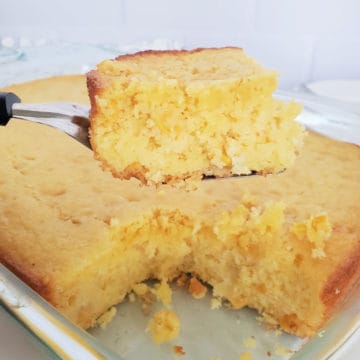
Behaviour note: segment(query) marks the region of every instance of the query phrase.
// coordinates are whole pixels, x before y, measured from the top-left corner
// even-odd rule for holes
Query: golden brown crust
[[[188,291],[193,297],[199,299],[205,296],[207,289],[196,277],[191,277],[189,283]]]
[[[340,306],[346,301],[347,297],[342,296],[342,294],[349,294],[353,288],[355,289],[360,283],[360,237],[357,237],[357,247],[354,248],[351,256],[346,259],[346,261],[335,268],[331,277],[330,276],[324,287],[320,298],[326,307],[324,322],[325,323]]]
[[[31,269],[10,256],[1,256],[0,262],[16,275],[29,286],[40,295],[44,298],[49,301],[51,300],[51,288],[48,283],[45,279],[41,278],[37,272],[32,272]]]
[[[238,47],[232,46],[225,46],[227,47],[214,48],[216,47],[210,48],[206,48],[200,47],[195,49],[189,50],[181,49],[183,50],[146,50],[137,52],[132,54],[127,54],[118,56],[114,59],[117,61],[132,59],[140,57],[153,56],[151,55],[158,56],[171,55],[175,56],[182,55],[197,53],[205,51],[223,50],[230,49],[234,49],[241,50],[242,52],[243,49]]]
[[[97,153],[96,148],[96,142],[92,140],[93,138],[94,126],[96,125],[93,121],[97,114],[96,96],[100,94],[104,87],[104,85],[99,76],[96,70],[93,70],[88,73],[86,77],[87,81],[87,86],[91,107],[90,114],[89,116],[91,125],[89,129],[89,133],[90,143],[93,150],[95,154]]]
[[[148,183],[147,182],[145,175],[148,170],[147,170],[145,166],[144,166],[138,162],[131,164],[125,168],[122,172],[118,172],[113,169],[111,169],[112,172],[115,177],[119,177],[121,179],[126,179],[126,180],[130,179],[134,177],[138,179],[144,184]],[[108,164],[106,165],[110,168],[112,167]]]

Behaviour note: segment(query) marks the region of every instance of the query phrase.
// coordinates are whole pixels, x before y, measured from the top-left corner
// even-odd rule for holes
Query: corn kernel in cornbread
[[[273,98],[272,94],[277,86],[277,73],[263,68],[252,59],[246,56],[241,48],[222,48],[218,49],[199,49],[191,51],[151,51],[118,57],[114,60],[105,60],[93,71],[88,74],[88,88],[91,101],[91,142],[97,158],[116,176],[126,179],[136,177],[145,183],[166,183],[189,178],[199,179],[204,175],[222,177],[231,175],[248,174],[253,171],[265,173],[280,171],[291,166],[302,143],[304,129],[293,120],[299,114],[301,107],[294,102],[287,103]]]

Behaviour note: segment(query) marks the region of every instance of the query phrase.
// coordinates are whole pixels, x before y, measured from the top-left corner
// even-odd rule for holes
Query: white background
[[[10,1],[0,0],[0,44],[6,45],[6,39],[10,38],[15,39],[15,45],[20,41],[47,39],[58,39],[90,43],[110,43],[122,46],[162,38],[175,40],[186,47],[237,45],[243,47],[247,52],[266,66],[276,68],[281,72],[280,87],[291,88],[302,83],[316,80],[360,78],[360,0],[354,0],[172,0],[103,0],[99,1],[79,0],[24,0]]]

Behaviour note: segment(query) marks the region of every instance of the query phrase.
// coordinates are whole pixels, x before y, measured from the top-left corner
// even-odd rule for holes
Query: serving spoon
[[[6,126],[11,118],[21,119],[43,124],[54,127],[71,136],[78,141],[89,148],[91,148],[89,140],[89,126],[90,125],[89,116],[90,107],[88,106],[80,104],[56,102],[52,103],[42,103],[28,104],[22,103],[19,97],[13,93],[5,92],[0,92],[0,125]]]

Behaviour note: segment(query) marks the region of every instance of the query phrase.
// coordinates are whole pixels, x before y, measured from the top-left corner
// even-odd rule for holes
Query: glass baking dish
[[[171,359],[175,358],[188,359],[209,359],[217,357],[224,359],[238,359],[243,352],[251,352],[253,359],[330,359],[340,355],[345,346],[352,346],[360,337],[360,287],[355,288],[345,305],[319,334],[308,341],[274,330],[270,330],[259,320],[257,312],[249,309],[234,310],[226,307],[211,311],[209,295],[198,301],[182,290],[173,286],[173,310],[180,316],[182,329],[179,337],[171,343],[158,346],[152,343],[146,329],[150,317],[144,315],[139,302],[126,301],[118,305],[116,316],[105,328],[97,327],[87,332],[75,326],[1,264],[0,266],[0,295],[1,305],[36,336],[44,344],[49,348],[55,358],[72,359]],[[336,139],[360,145],[360,113],[346,109],[345,105],[331,101],[324,100],[311,95],[286,92],[278,92],[277,96],[286,99],[294,98],[305,105],[305,109],[298,119],[310,129]],[[173,345],[182,346],[185,351],[183,356],[174,355]],[[153,304],[152,313],[158,309],[159,304]]]

